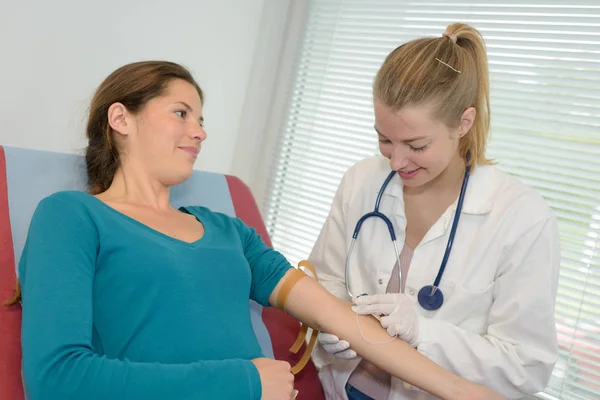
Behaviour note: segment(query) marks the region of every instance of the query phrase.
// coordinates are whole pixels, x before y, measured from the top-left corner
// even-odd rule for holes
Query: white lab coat
[[[445,301],[438,311],[426,311],[418,305],[417,294],[422,287],[433,284],[439,269],[447,243],[457,202],[451,205],[427,233],[414,252],[406,282],[406,294],[413,300],[420,315],[420,343],[418,351],[451,372],[493,389],[509,398],[518,398],[525,394],[541,391],[548,383],[558,352],[554,314],[560,256],[559,234],[555,217],[540,195],[494,166],[479,166],[470,178],[452,251],[440,285]],[[361,161],[346,172],[336,194],[328,217],[309,258],[317,270],[321,284],[335,296],[349,300],[346,290],[344,270],[346,256],[356,223],[361,216],[373,210],[377,194],[390,169],[388,159],[378,156]],[[395,261],[395,255],[387,228],[379,218],[370,218],[362,226],[352,257],[350,271],[351,291],[355,294],[385,293]],[[333,357],[318,347],[313,356],[327,399],[347,399],[344,386],[360,360],[343,360]],[[393,222],[400,250],[404,242],[406,222],[401,179],[393,178],[382,198],[380,210]],[[422,391],[405,389],[400,379],[392,378],[392,389],[388,400],[436,398]]]

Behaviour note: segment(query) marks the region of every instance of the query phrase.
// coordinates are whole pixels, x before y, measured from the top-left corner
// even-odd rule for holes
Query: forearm
[[[303,278],[292,289],[286,303],[286,311],[296,318],[314,328],[334,334],[350,343],[351,347],[365,359],[405,382],[412,384],[443,399],[476,399],[483,395],[484,389],[462,378],[452,374],[425,357],[401,340],[392,340],[376,319],[369,316],[359,316],[360,329],[368,341],[363,338],[357,326],[356,315],[351,309],[351,305],[330,294],[316,282],[309,278]],[[487,399],[494,398],[485,393]]]
[[[537,332],[535,338],[525,337],[510,337],[511,340],[502,340],[502,330],[494,327],[488,331],[498,333],[499,337],[488,334],[484,336],[464,330],[446,321],[426,319],[422,318],[420,324],[420,338],[419,351],[427,357],[447,369],[464,377],[484,384],[511,398],[516,398],[539,392],[545,388],[551,375],[556,356],[552,339],[545,339],[543,331]],[[469,358],[469,363],[459,362]]]
[[[111,399],[115,400],[126,399],[148,399],[235,398],[258,399],[260,395],[260,376],[249,360],[200,361],[188,364],[168,364],[132,362],[101,357],[86,351],[67,353],[61,356],[61,361],[48,365],[31,355],[25,357],[24,364],[25,385],[31,400],[44,399]]]

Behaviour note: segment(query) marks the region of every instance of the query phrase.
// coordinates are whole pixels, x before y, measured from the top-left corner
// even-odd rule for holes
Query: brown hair
[[[203,92],[188,70],[179,64],[163,61],[145,61],[125,65],[111,73],[101,84],[96,91],[90,105],[86,134],[88,141],[85,157],[88,181],[91,194],[100,194],[108,189],[120,164],[120,157],[119,150],[114,141],[114,133],[108,122],[108,110],[113,103],[121,103],[132,113],[139,113],[149,101],[165,94],[168,84],[174,80],[183,80],[193,85],[199,94],[201,102],[204,103],[204,96]],[[21,288],[18,280],[15,293],[5,304],[11,306],[21,301]]]
[[[85,155],[89,187],[92,194],[99,194],[108,189],[120,164],[118,150],[114,143],[112,129],[109,124],[107,116],[109,108],[113,103],[120,102],[132,113],[137,113],[152,99],[163,95],[170,81],[178,79],[186,81],[195,87],[200,97],[201,102],[204,102],[204,96],[201,89],[187,69],[175,63],[158,61],[130,63],[118,69],[108,76],[97,90],[91,103],[89,117],[86,132],[88,143]]]
[[[485,155],[489,133],[490,121],[489,78],[488,65],[485,42],[478,30],[466,24],[455,23],[448,26],[444,35],[437,38],[419,38],[406,43],[397,48],[388,55],[376,76],[373,88],[374,99],[396,111],[406,106],[433,105],[434,117],[439,119],[451,127],[456,127],[464,111],[471,106],[476,109],[476,117],[470,132],[460,139],[460,154],[474,170],[476,165],[491,164]],[[471,155],[467,161],[467,153]]]

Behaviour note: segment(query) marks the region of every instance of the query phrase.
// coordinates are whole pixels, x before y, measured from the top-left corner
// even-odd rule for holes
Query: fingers
[[[323,345],[334,344],[338,343],[340,340],[336,335],[320,332],[317,338],[319,343]]]
[[[350,349],[350,346],[348,342],[343,340],[333,345],[323,345],[323,348],[329,353],[334,355],[339,358],[343,359],[348,360],[354,359],[358,357],[357,353],[354,350]]]
[[[405,320],[401,320],[394,316],[390,317],[383,317],[380,322],[383,328],[385,328],[390,336],[396,336],[410,344],[411,346],[416,347],[418,343],[416,341],[417,335],[416,331],[413,330],[414,322],[409,321]]]
[[[395,316],[382,317],[380,322],[383,328],[385,328],[390,336],[397,336],[403,339],[403,340],[407,340],[408,336],[406,336],[410,334],[410,329],[412,325],[409,321],[401,319]]]
[[[378,315],[388,315],[399,312],[397,311],[407,312],[413,309],[414,306],[411,300],[403,294],[390,293],[386,294],[380,294],[355,298],[354,302],[355,304],[351,309],[361,315],[375,314]]]
[[[289,390],[287,393],[293,393],[294,387],[295,377],[293,373],[291,371],[291,366],[289,362],[282,361],[284,367],[286,372],[287,378],[287,383]],[[295,399],[295,396],[291,397]]]
[[[348,349],[341,352],[335,354],[336,357],[347,360],[351,360],[354,359],[358,357],[357,353],[353,350],[352,349]]]
[[[390,336],[397,336],[402,332],[399,332],[399,328],[397,322],[395,318],[386,317],[382,317],[380,322],[382,327],[385,328]]]
[[[322,345],[325,350],[329,353],[333,354],[341,352],[345,350],[349,349],[350,345],[347,341],[342,340],[332,344],[324,344]]]
[[[277,360],[286,371],[290,371],[291,373],[291,364],[289,362],[281,360],[282,361]]]
[[[350,349],[350,343],[344,340],[341,340],[335,335],[321,332],[318,336],[318,340],[321,345],[325,351],[336,356],[336,357],[348,360],[352,359],[357,358],[357,354],[354,350]]]
[[[354,304],[359,305],[384,304],[394,304],[398,301],[397,298],[399,295],[395,293],[388,293],[386,294],[376,294],[374,295],[357,297],[353,299]]]
[[[388,315],[392,313],[396,307],[396,304],[392,303],[373,303],[375,304],[356,305],[352,307],[352,310],[361,315],[369,315],[373,314],[382,315],[380,314]]]
[[[377,294],[375,295],[358,297],[353,300],[355,305],[351,308],[360,315],[379,314],[383,314],[388,315],[392,313],[400,299],[399,299],[397,294]]]
[[[381,318],[380,321],[381,326],[386,329],[390,326],[392,325],[392,321],[390,321],[390,317],[389,316],[385,316]]]

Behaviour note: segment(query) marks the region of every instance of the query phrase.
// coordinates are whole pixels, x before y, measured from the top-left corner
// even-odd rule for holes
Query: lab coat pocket
[[[452,293],[445,294],[445,304],[440,310],[440,314],[438,317],[454,324],[469,332],[480,333],[484,333],[487,328],[489,314],[493,299],[493,284],[480,288],[467,288],[455,283],[452,287]]]

